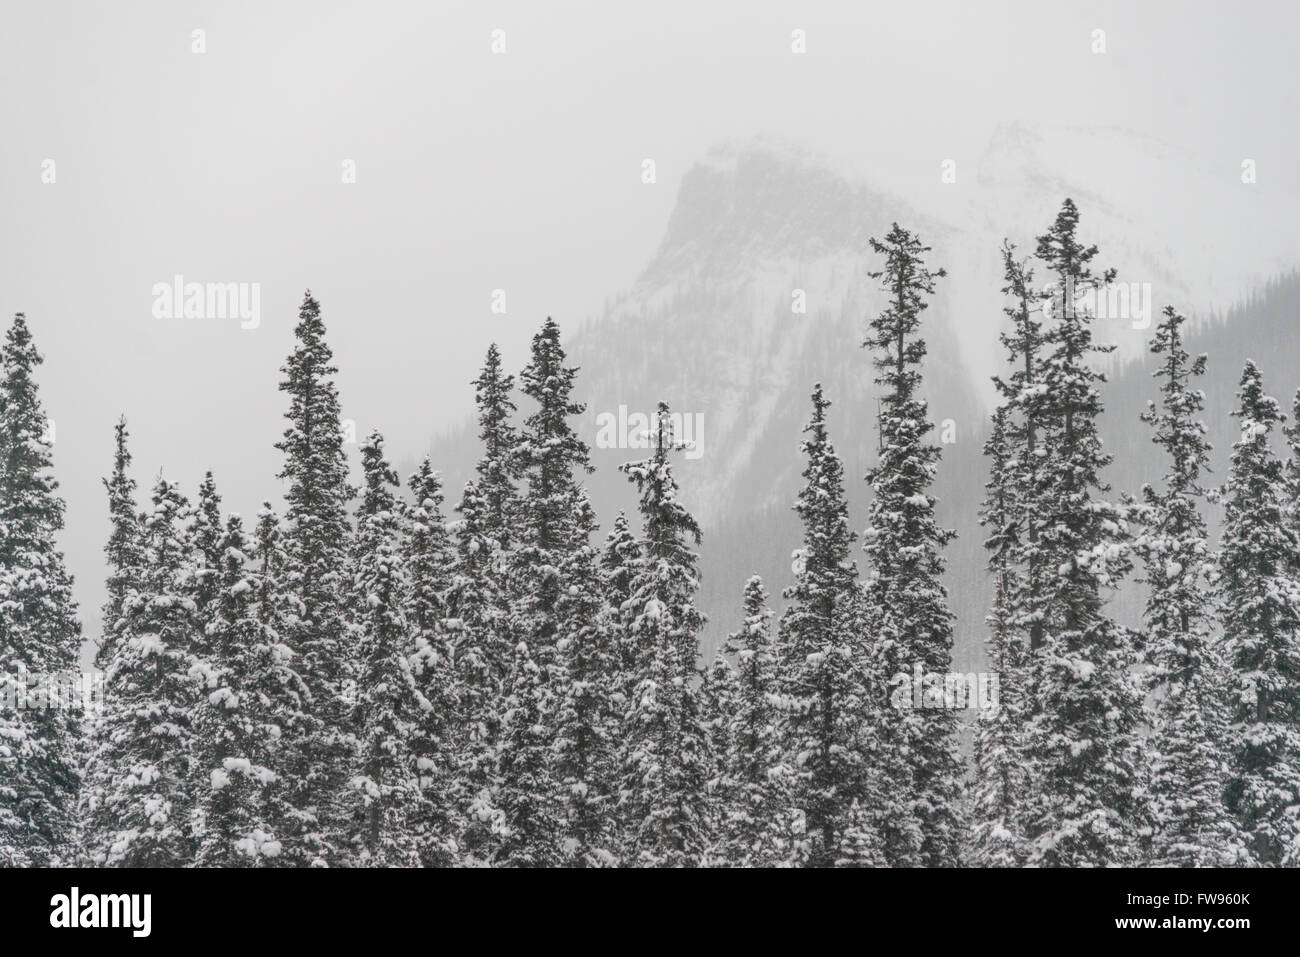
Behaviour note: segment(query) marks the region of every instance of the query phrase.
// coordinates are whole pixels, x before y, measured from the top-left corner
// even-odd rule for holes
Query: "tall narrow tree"
[[[1261,866],[1279,866],[1293,853],[1300,831],[1295,809],[1300,786],[1300,592],[1293,569],[1300,542],[1286,519],[1288,500],[1283,464],[1270,448],[1270,436],[1285,418],[1276,400],[1264,392],[1260,370],[1248,360],[1240,380],[1238,417],[1242,431],[1233,448],[1229,473],[1222,493],[1224,524],[1221,556],[1223,641],[1231,674],[1230,695],[1232,730],[1225,799],[1242,832],[1248,848]]]
[[[455,834],[459,829],[455,803],[455,741],[457,692],[450,631],[447,626],[449,592],[451,588],[455,557],[442,510],[443,498],[441,478],[426,458],[408,481],[413,503],[407,512],[403,556],[406,573],[406,592],[403,598],[403,613],[413,636],[412,669],[421,714],[419,727],[411,743],[418,773],[419,801],[414,814],[414,831],[422,860],[427,867],[452,864],[456,853]]]
[[[293,811],[285,800],[286,788],[282,770],[283,746],[306,697],[306,689],[293,667],[291,651],[261,617],[259,605],[271,598],[256,543],[246,533],[239,515],[231,514],[216,550],[220,553],[207,638],[208,667],[203,670],[205,688],[194,723],[194,748],[200,787],[199,806],[203,829],[195,860],[199,866],[236,867],[278,864],[285,848],[280,837],[289,827]]]
[[[994,579],[994,600],[987,622],[991,628],[987,643],[990,661],[998,675],[999,697],[995,707],[980,710],[975,737],[974,758],[976,777],[972,802],[973,862],[982,866],[1018,866],[1027,856],[1020,827],[1021,803],[1026,785],[1022,753],[1022,739],[1026,714],[1026,635],[1017,627],[1022,568],[1017,565],[1018,536],[1023,518],[1017,496],[1016,452],[1012,444],[1011,407],[1002,404],[994,413],[990,434],[984,449],[990,463],[990,476],[981,521],[990,534],[985,542],[989,570]]]
[[[300,832],[287,840],[287,852],[301,858],[295,863],[327,866],[344,835],[344,824],[331,816],[345,782],[349,742],[345,724],[345,693],[353,659],[353,637],[349,631],[345,598],[350,527],[346,508],[354,493],[349,483],[333,355],[327,343],[319,305],[308,291],[300,308],[295,347],[283,368],[280,389],[290,395],[289,426],[277,446],[285,455],[280,478],[288,482],[285,541],[285,587],[294,604],[285,622],[285,639],[297,657],[299,671],[311,694],[311,710],[303,715],[308,723],[294,734],[295,752],[288,771],[295,790],[291,798],[299,812]]]
[[[736,685],[735,700],[728,729],[728,750],[722,767],[729,799],[725,818],[721,824],[721,858],[732,866],[769,867],[787,863],[792,859],[793,823],[790,787],[793,769],[783,756],[779,729],[777,653],[771,634],[772,611],[768,605],[766,589],[760,577],[754,575],[745,584],[742,627],[728,637],[723,648],[735,658]]]
[[[626,861],[644,866],[696,866],[707,848],[705,786],[709,760],[696,685],[699,631],[705,621],[693,602],[698,582],[696,547],[701,537],[696,519],[678,502],[678,489],[668,455],[678,448],[667,403],[658,404],[652,457],[620,466],[639,491],[643,528],[640,557],[627,604],[632,646],[649,650],[649,665],[636,683],[623,725],[620,761],[623,782],[621,800],[626,837]]]
[[[197,688],[191,674],[195,661],[192,649],[196,628],[195,605],[191,596],[194,569],[182,526],[190,506],[175,485],[160,478],[153,489],[152,510],[144,521],[143,569],[138,590],[126,596],[124,623],[112,644],[107,664],[103,741],[96,753],[102,789],[88,856],[101,865],[177,867],[190,863],[195,851],[190,761]]]
[[[860,630],[857,571],[849,556],[855,536],[849,527],[842,464],[829,438],[826,411],[830,404],[818,383],[812,394],[813,411],[800,448],[807,460],[803,473],[804,483],[794,507],[803,525],[802,544],[795,557],[795,582],[784,594],[788,604],[780,620],[778,673],[783,715],[781,734],[785,761],[793,768],[792,802],[804,821],[793,861],[822,868],[840,862],[846,835],[861,819],[850,820],[850,811],[861,797],[877,811],[875,783],[866,748],[867,716],[872,707],[867,644]]]
[[[362,627],[358,694],[351,720],[357,737],[359,772],[349,783],[360,805],[353,818],[361,860],[369,866],[409,866],[420,862],[416,829],[420,809],[416,762],[411,745],[423,723],[410,659],[415,651],[402,601],[408,587],[401,549],[402,518],[395,490],[399,487],[398,477],[383,456],[383,436],[374,431],[361,448],[365,483],[355,542],[353,586],[359,604]]]
[[[871,239],[871,249],[885,258],[883,269],[870,275],[881,280],[888,304],[872,321],[863,347],[872,350],[877,384],[883,388],[879,418],[880,460],[868,475],[873,494],[864,546],[873,571],[866,586],[875,673],[888,679],[921,668],[925,674],[947,675],[952,667],[953,626],[944,585],[942,550],[955,535],[937,524],[934,498],[930,493],[941,452],[927,437],[933,426],[920,391],[926,344],[921,335],[921,316],[942,270],[929,270],[924,259],[930,248],[895,222],[883,242]],[[955,743],[956,718],[951,708],[880,708],[877,732],[880,748],[903,755],[908,771],[900,782],[898,814],[886,814],[903,822],[914,816],[923,836],[918,855],[889,839],[885,845],[891,864],[949,866],[958,863],[962,841],[959,816],[961,767]]]
[[[20,312],[9,327],[0,356],[4,370],[0,386],[0,703],[24,696],[34,680],[38,697],[69,683],[77,663],[81,635],[70,577],[55,538],[64,525],[64,504],[52,473],[52,431],[40,401],[34,373],[43,360],[33,343],[25,318]],[[13,708],[0,706],[0,860],[43,866],[67,861],[80,773],[78,766],[79,719],[75,708],[49,705],[42,707]]]
[[[617,862],[617,836],[615,758],[620,710],[613,686],[620,673],[619,648],[602,616],[605,584],[600,567],[601,552],[585,538],[595,529],[595,515],[584,490],[579,489],[571,512],[584,540],[562,558],[558,576],[564,584],[555,608],[559,624],[554,694],[554,717],[553,774],[561,805],[560,861],[574,867],[611,866]]]
[[[1098,428],[1102,407],[1098,385],[1106,379],[1094,361],[1114,348],[1095,343],[1085,294],[1113,280],[1114,270],[1093,273],[1096,246],[1085,247],[1077,238],[1078,210],[1068,198],[1050,229],[1038,239],[1037,255],[1053,276],[1053,324],[1045,334],[1043,453],[1038,479],[1043,493],[1035,497],[1049,598],[1043,617],[1045,634],[1034,656],[1034,694],[1039,706],[1027,729],[1025,760],[1034,775],[1033,797],[1026,813],[1026,836],[1031,845],[1030,864],[1052,866],[1098,866],[1132,859],[1134,822],[1142,815],[1135,806],[1136,781],[1131,756],[1142,702],[1131,671],[1137,657],[1132,636],[1106,613],[1102,591],[1117,585],[1129,568],[1123,511],[1101,497],[1108,489],[1101,476],[1111,457],[1103,451]]]
[[[1141,418],[1154,428],[1153,440],[1168,457],[1162,488],[1144,485],[1138,517],[1142,527],[1135,544],[1144,565],[1148,594],[1144,616],[1146,672],[1152,734],[1143,746],[1148,762],[1147,784],[1152,835],[1148,855],[1151,863],[1161,866],[1214,866],[1241,862],[1234,828],[1223,802],[1225,763],[1222,745],[1227,736],[1223,663],[1214,644],[1211,578],[1213,561],[1201,505],[1207,494],[1200,481],[1209,468],[1210,446],[1200,417],[1205,395],[1192,385],[1205,371],[1206,355],[1191,359],[1183,345],[1184,317],[1168,306],[1149,348],[1161,360],[1156,374],[1162,396],[1159,406],[1151,401]]]

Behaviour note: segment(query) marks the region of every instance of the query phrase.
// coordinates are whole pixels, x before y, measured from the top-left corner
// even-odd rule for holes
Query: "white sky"
[[[682,172],[718,140],[774,133],[855,166],[883,188],[905,193],[933,180],[939,157],[978,158],[994,125],[1013,119],[1127,126],[1233,168],[1247,155],[1293,194],[1300,192],[1294,61],[1300,20],[1289,3],[869,3],[763,2],[547,3],[436,2],[171,2],[4,4],[0,20],[0,317],[25,310],[47,362],[40,381],[57,432],[56,465],[69,505],[68,553],[84,602],[97,602],[106,514],[99,479],[110,466],[112,422],[121,411],[130,419],[139,480],[145,489],[160,468],[192,489],[211,466],[230,507],[245,511],[274,493],[284,398],[275,389],[304,287],[319,297],[339,364],[345,413],[362,429],[383,428],[396,457],[415,455],[433,432],[459,422],[470,407],[469,381],[492,338],[517,367],[534,330],[548,313],[569,329],[633,279],[657,245]],[[262,326],[242,331],[234,321],[160,321],[151,316],[151,286],[178,273],[194,280],[261,283]],[[492,289],[507,290],[509,314],[489,313]],[[807,30],[807,55],[790,54],[792,29]],[[639,182],[643,158],[657,161],[658,184]],[[1090,53],[1092,30],[1106,30],[1107,55]],[[508,53],[490,53],[491,30],[505,30]],[[340,183],[343,160],[356,160],[357,184]],[[206,30],[206,53],[191,53],[192,30]],[[44,160],[55,160],[57,182],[41,183]]]

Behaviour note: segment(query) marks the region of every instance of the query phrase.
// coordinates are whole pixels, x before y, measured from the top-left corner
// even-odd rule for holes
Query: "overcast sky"
[[[548,313],[570,328],[631,282],[657,245],[682,172],[717,141],[774,133],[855,166],[883,188],[903,192],[932,180],[939,157],[978,157],[995,125],[1010,120],[1113,124],[1150,134],[1230,168],[1255,155],[1290,192],[1298,192],[1294,7],[1287,3],[968,3],[662,2],[648,3],[256,2],[4,3],[0,16],[0,315],[24,310],[47,361],[40,384],[56,430],[56,468],[69,504],[68,555],[84,601],[99,601],[99,548],[107,529],[100,478],[110,466],[112,421],[126,413],[143,487],[160,471],[192,488],[211,466],[231,508],[245,511],[274,494],[284,399],[275,388],[305,287],[319,297],[338,361],[345,414],[363,431],[382,427],[397,458],[415,455],[434,431],[459,423],[471,405],[468,384],[489,340],[500,340],[512,367],[520,364],[530,335]],[[179,274],[188,280],[261,283],[261,326],[246,330],[233,320],[157,320],[151,288]],[[490,312],[492,290],[507,290],[507,314]],[[791,55],[793,29],[806,30],[807,54]],[[641,184],[643,159],[656,161],[658,183]],[[1093,30],[1106,31],[1106,56],[1091,53]],[[504,30],[505,54],[492,53],[493,30]],[[346,160],[355,161],[356,183],[342,183]],[[203,30],[204,53],[193,53],[193,30]]]

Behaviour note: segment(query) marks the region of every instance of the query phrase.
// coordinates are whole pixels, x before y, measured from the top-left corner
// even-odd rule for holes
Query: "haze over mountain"
[[[945,451],[937,488],[941,518],[961,534],[949,553],[960,667],[978,661],[987,599],[977,513],[986,472],[980,451],[991,393],[989,377],[1001,363],[1001,242],[1009,236],[1027,257],[1067,195],[1081,207],[1081,233],[1132,288],[1129,315],[1098,320],[1098,339],[1118,345],[1110,364],[1120,379],[1107,389],[1106,429],[1138,445],[1124,460],[1122,489],[1159,475],[1137,418],[1146,386],[1141,360],[1158,312],[1168,302],[1203,320],[1246,300],[1269,280],[1300,262],[1300,245],[1284,224],[1297,205],[1264,198],[1234,170],[1213,170],[1153,139],[1113,129],[1044,129],[1018,123],[996,129],[976,170],[956,169],[956,183],[943,184],[906,198],[878,189],[866,175],[770,138],[716,147],[685,175],[659,248],[631,287],[612,296],[603,314],[570,335],[570,359],[582,367],[578,392],[588,404],[584,434],[593,446],[601,445],[601,422],[651,411],[660,398],[701,425],[697,449],[677,465],[684,500],[704,524],[702,604],[710,618],[706,650],[733,626],[744,579],[761,572],[775,593],[786,584],[799,529],[790,510],[803,463],[797,449],[813,383],[821,381],[832,403],[830,427],[848,474],[855,525],[862,527],[868,495],[862,478],[875,457],[874,390],[869,356],[859,346],[865,321],[881,307],[868,240],[899,220],[933,246],[931,261],[948,269],[925,316],[927,399]],[[635,498],[616,466],[641,454],[636,448],[593,448],[592,493],[606,527],[618,509],[635,510]],[[435,441],[432,452],[454,500],[478,452],[467,431]],[[1277,325],[1255,324],[1256,304],[1225,320],[1262,354],[1278,354]],[[1213,361],[1211,415],[1224,417],[1240,364]],[[806,313],[793,308],[801,293]]]

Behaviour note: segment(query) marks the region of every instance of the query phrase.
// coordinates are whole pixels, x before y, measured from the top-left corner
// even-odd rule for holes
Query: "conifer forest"
[[[1217,357],[1190,349],[1188,319],[1170,303],[1146,331],[1145,409],[1109,406],[1105,339],[1090,303],[1118,280],[1105,251],[1089,241],[1087,209],[1066,198],[1037,234],[1003,242],[997,401],[982,425],[980,530],[981,637],[990,673],[966,676],[954,663],[955,612],[944,580],[955,535],[938,517],[935,485],[951,465],[926,397],[930,305],[943,302],[948,275],[924,237],[897,222],[857,250],[879,297],[837,348],[876,397],[871,468],[856,474],[835,450],[847,437],[833,387],[806,380],[798,430],[777,451],[800,476],[797,495],[782,504],[800,531],[780,549],[794,558],[786,582],[752,575],[732,597],[717,651],[702,654],[701,524],[683,502],[684,417],[662,400],[620,469],[625,507],[600,515],[587,490],[594,471],[577,366],[554,319],[538,326],[523,368],[510,368],[494,344],[471,382],[478,439],[464,486],[445,488],[439,460],[399,475],[379,430],[348,444],[324,303],[305,293],[277,384],[284,417],[263,507],[243,516],[223,506],[217,461],[197,488],[141,474],[132,458],[132,421],[118,420],[102,487],[109,524],[102,626],[92,634],[59,545],[65,510],[41,392],[40,316],[14,315],[4,339],[0,391],[0,705],[0,864],[13,867],[888,867],[1297,866],[1300,854],[1300,390],[1291,407],[1273,396],[1300,385],[1265,354],[1233,370],[1235,398],[1211,402],[1201,380]],[[1138,420],[1156,467],[1135,487],[1111,488],[1103,422],[1121,414]],[[42,676],[75,672],[89,642],[96,707],[65,708]],[[1209,422],[1233,435],[1226,472],[1212,474]],[[1136,626],[1115,614],[1114,592],[1137,584],[1143,598]],[[864,528],[852,523],[847,499],[856,482],[869,501]]]

